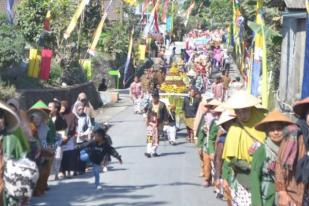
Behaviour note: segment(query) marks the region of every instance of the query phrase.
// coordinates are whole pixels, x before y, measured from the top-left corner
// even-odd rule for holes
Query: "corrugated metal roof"
[[[306,9],[306,8],[305,4],[306,0],[284,0],[285,3],[287,8],[290,9]]]

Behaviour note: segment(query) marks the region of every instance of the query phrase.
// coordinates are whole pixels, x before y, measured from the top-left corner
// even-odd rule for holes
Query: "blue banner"
[[[309,20],[307,16],[306,31],[306,43],[305,52],[304,67],[303,76],[302,89],[302,93],[301,98],[305,98],[309,96]]]
[[[251,89],[251,93],[252,95],[257,97],[258,95],[259,82],[260,78],[261,68],[261,61],[255,59],[253,63],[252,74]]]
[[[171,32],[172,30],[173,21],[172,23],[173,19],[171,16],[169,16],[166,21],[166,30],[167,32]]]

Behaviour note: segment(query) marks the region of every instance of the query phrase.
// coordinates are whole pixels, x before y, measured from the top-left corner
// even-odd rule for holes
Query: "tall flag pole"
[[[309,96],[309,0],[307,0],[306,3],[307,15],[306,32],[306,41],[305,52],[304,67],[303,74],[302,91],[301,98],[305,98]]]
[[[68,27],[67,28],[67,29],[64,34],[64,38],[67,39],[69,38],[72,32],[76,26],[77,24],[77,22],[82,13],[86,6],[89,2],[89,0],[82,0],[74,14],[70,22]]]
[[[133,42],[134,26],[131,32],[129,45],[127,57],[126,64],[125,62],[124,75],[123,84],[125,85],[127,83],[128,79],[128,75],[129,67],[131,59],[132,50],[133,46]]]
[[[114,0],[110,0],[110,1],[105,10],[103,15],[97,28],[94,34],[94,37],[91,45],[88,51],[89,54],[93,55],[95,54],[95,50],[101,34],[103,29],[104,23],[107,17],[107,15],[113,1]]]
[[[165,0],[164,4],[163,13],[162,11],[161,21],[164,23],[166,23],[167,19],[167,14],[166,16],[169,4],[169,0]]]
[[[195,1],[192,1],[191,5],[189,7],[186,12],[186,16],[185,14],[186,19],[184,24],[185,24],[186,27],[188,22],[188,21],[192,11],[195,5]]]

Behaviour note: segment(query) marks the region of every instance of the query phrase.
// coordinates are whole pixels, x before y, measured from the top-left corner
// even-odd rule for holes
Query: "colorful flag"
[[[29,51],[29,60],[28,69],[27,73],[29,77],[33,77],[34,69],[35,69],[35,65],[37,58],[37,53],[38,53],[37,49],[32,49],[32,47]]]
[[[76,26],[77,24],[77,22],[82,13],[86,6],[89,2],[89,0],[82,0],[74,14],[67,29],[64,34],[64,38],[67,39],[69,38],[72,32]]]
[[[309,0],[306,1],[307,15],[306,32],[306,44],[305,49],[304,66],[303,74],[302,91],[301,98],[305,98],[309,96]]]
[[[124,75],[123,84],[126,85],[128,78],[129,67],[131,59],[132,50],[133,46],[133,41],[134,27],[131,32],[130,40],[129,45],[127,57],[126,64],[125,62]]]
[[[93,76],[93,71],[92,66],[91,59],[83,59],[79,61],[79,62],[83,69],[86,75],[87,79],[88,80],[92,80]]]
[[[165,0],[164,5],[163,11],[162,12],[161,21],[164,23],[166,23],[167,19],[167,16],[166,16],[168,8],[169,2],[169,0]]]
[[[135,6],[137,4],[136,0],[124,0],[124,2],[132,6]]]
[[[185,16],[185,20],[186,18],[184,25],[185,23],[185,27],[187,25],[189,18],[193,9],[195,5],[195,1],[193,1],[187,10],[185,14],[187,14]]]
[[[144,4],[143,5],[142,13],[141,17],[141,21],[143,21],[145,12],[146,12],[151,2],[149,0],[145,0]]]
[[[260,26],[259,30],[255,32],[255,37],[254,41],[255,43],[254,54],[252,70],[251,83],[251,94],[255,96],[259,95],[258,94],[258,90],[260,79],[260,75],[262,72],[261,93],[262,101],[262,105],[266,108],[268,108],[269,96],[269,89],[268,76],[267,63],[266,48],[265,31],[264,19],[262,14],[263,0],[259,0],[257,1],[256,10],[256,24]]]
[[[139,45],[139,59],[141,60],[145,60],[146,49],[146,45]]]
[[[158,20],[159,22],[158,17],[158,9],[160,2],[160,0],[153,0],[153,5],[155,5],[154,14],[154,27],[156,32],[159,33],[159,25]]]
[[[145,40],[147,38],[150,31],[154,26],[155,24],[155,14],[159,4],[159,0],[157,0],[157,1],[154,6],[154,8],[153,8],[147,23],[144,29],[144,36]]]
[[[98,26],[94,34],[94,37],[91,45],[88,51],[91,55],[94,55],[96,47],[98,42],[103,29],[104,23],[106,19],[108,12],[111,6],[113,0],[110,0],[110,1],[105,11],[104,12],[104,13]]]
[[[13,24],[14,18],[13,5],[14,7],[14,0],[7,0],[7,10],[8,22],[11,24]]]
[[[51,63],[52,58],[53,54],[52,50],[48,49],[42,49],[41,55],[40,72],[40,79],[48,81],[50,77]]]

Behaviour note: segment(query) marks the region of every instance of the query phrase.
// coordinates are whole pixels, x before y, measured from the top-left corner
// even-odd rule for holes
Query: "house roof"
[[[272,7],[281,7],[289,9],[306,9],[306,0],[264,0],[265,3],[266,1],[266,5]]]
[[[306,0],[284,0],[285,3],[287,8],[290,9],[306,9]]]

